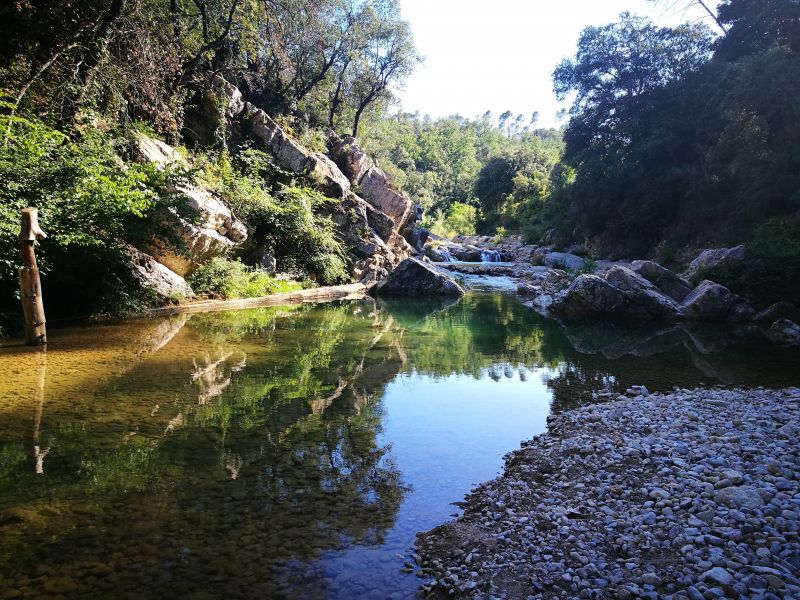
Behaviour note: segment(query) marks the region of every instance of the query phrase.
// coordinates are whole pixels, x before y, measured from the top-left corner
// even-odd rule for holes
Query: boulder
[[[151,256],[131,246],[124,246],[123,250],[132,274],[142,287],[156,294],[161,301],[172,301],[178,299],[187,299],[194,296],[193,291],[185,279],[158,262]]]
[[[737,299],[728,288],[708,280],[704,280],[684,299],[682,306],[684,314],[689,318],[700,320],[717,321],[723,321],[728,319]]]
[[[386,280],[379,284],[376,291],[379,295],[396,296],[438,296],[459,297],[466,295],[464,289],[444,271],[428,263],[413,257],[408,257],[392,270]]]
[[[585,263],[584,259],[574,254],[562,252],[551,252],[543,256],[543,264],[548,267],[569,270],[578,270],[584,267]]]
[[[630,269],[620,266],[614,266],[604,276],[605,280],[622,292],[627,297],[629,304],[625,314],[638,318],[665,319],[674,319],[678,317],[680,312],[680,307],[675,301],[663,294],[649,281]]]
[[[359,147],[355,139],[351,136],[347,136],[337,139],[333,139],[331,145],[331,154],[339,167],[354,185],[360,184],[365,174],[372,168],[376,166],[374,161]]]
[[[777,320],[772,324],[767,333],[768,337],[774,341],[781,344],[791,346],[800,346],[800,326],[795,322],[784,318]]]
[[[583,274],[577,278],[563,291],[554,298],[550,311],[569,317],[585,317],[597,315],[623,314],[629,306],[629,301],[625,294],[607,281],[597,275]]]
[[[425,245],[430,237],[430,233],[426,228],[420,227],[415,227],[406,232],[405,238],[418,254],[424,254]]]
[[[702,251],[690,264],[684,275],[686,279],[692,280],[706,271],[720,267],[724,267],[736,264],[742,262],[745,258],[746,253],[745,246],[741,245],[735,247],[729,248],[707,249]]]
[[[800,323],[800,308],[789,302],[778,302],[761,311],[754,317],[754,321],[758,324],[765,327],[769,327],[776,321],[780,319],[787,319],[796,323]]]
[[[178,194],[184,198],[186,207],[196,214],[197,218],[190,222],[179,215],[177,211],[165,212],[162,221],[165,228],[177,240],[179,248],[170,240],[158,237],[149,240],[141,248],[162,264],[181,276],[186,276],[210,258],[227,253],[247,239],[248,233],[245,224],[236,217],[225,200],[208,189],[190,184],[181,184],[168,191]],[[161,141],[137,132],[135,140],[135,153],[139,161],[154,164],[157,169],[162,170],[174,165],[184,168],[189,166],[184,157],[176,149]]]
[[[416,220],[417,210],[412,201],[405,195],[393,188],[386,173],[377,167],[372,167],[365,173],[360,182],[360,191],[364,199],[377,209],[387,214],[397,223],[398,229],[402,231]]]
[[[676,302],[682,302],[689,294],[692,290],[692,286],[689,281],[679,275],[655,262],[651,261],[636,260],[631,263],[631,270],[643,277]]]

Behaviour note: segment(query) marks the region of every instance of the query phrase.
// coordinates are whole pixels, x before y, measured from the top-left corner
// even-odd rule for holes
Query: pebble
[[[669,393],[654,393],[633,385],[626,396],[548,417],[549,432],[523,443],[521,449],[507,456],[505,474],[471,491],[462,517],[418,537],[416,559],[433,588],[457,598],[663,598],[698,600],[729,597],[780,600],[800,597],[800,444],[788,434],[800,428],[800,389],[682,389]],[[462,578],[458,584],[435,573],[448,572]],[[519,582],[508,590],[507,581]]]

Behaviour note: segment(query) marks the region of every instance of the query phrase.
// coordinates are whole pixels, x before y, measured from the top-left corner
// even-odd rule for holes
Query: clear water
[[[474,292],[453,306],[435,302],[361,301],[204,314],[95,327],[51,330],[46,354],[8,343],[0,349],[0,597],[234,598],[412,598],[420,580],[402,570],[417,531],[428,529],[459,513],[455,505],[473,485],[499,473],[503,455],[545,428],[546,415],[592,400],[587,391],[605,386],[620,391],[637,382],[654,390],[703,384],[798,385],[797,351],[783,350],[745,332],[711,328],[630,328],[610,321],[567,328],[541,318],[511,295]]]

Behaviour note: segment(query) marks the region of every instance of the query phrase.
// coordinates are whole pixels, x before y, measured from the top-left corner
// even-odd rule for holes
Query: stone
[[[409,257],[402,261],[398,266],[394,268],[386,279],[377,286],[376,293],[380,295],[399,296],[437,296],[460,297],[465,295],[464,289],[444,271],[430,264],[413,257]]]
[[[701,575],[701,580],[705,582],[725,586],[727,586],[731,584],[733,580],[732,574],[725,569],[720,567],[715,567],[708,570]]]
[[[402,231],[416,220],[417,212],[415,206],[411,200],[392,186],[386,173],[377,167],[371,167],[360,181],[360,189],[362,197],[374,207],[392,218],[397,224],[398,230]]]
[[[626,315],[642,318],[663,319],[674,319],[679,316],[680,308],[676,302],[662,293],[649,281],[642,276],[625,267],[619,266],[614,266],[605,274],[604,279],[609,283],[625,294],[629,302],[626,311]]]
[[[653,261],[636,260],[631,263],[631,270],[643,277],[658,288],[662,292],[676,302],[682,302],[689,294],[692,290],[692,286],[690,282],[681,276]]]
[[[622,314],[627,309],[629,302],[625,295],[618,289],[602,278],[596,275],[583,274],[577,278],[563,291],[556,296],[550,308],[552,312],[562,314],[568,317],[584,317],[603,314]]]
[[[543,264],[548,267],[569,270],[578,270],[584,267],[585,261],[583,258],[574,254],[561,252],[551,252],[543,256]]]
[[[151,256],[131,246],[124,246],[123,250],[132,274],[142,287],[149,290],[157,295],[159,299],[163,301],[192,298],[195,294],[185,279],[158,262]]]
[[[408,242],[416,251],[420,255],[424,254],[425,250],[425,245],[430,237],[430,233],[425,227],[413,227],[405,233],[405,237]]]
[[[702,251],[690,264],[683,276],[687,279],[692,280],[696,277],[700,276],[705,272],[715,268],[732,266],[745,260],[746,250],[743,244],[732,248],[707,249]]]
[[[774,341],[781,344],[789,346],[800,346],[800,325],[788,319],[783,318],[775,321],[768,330],[767,335]]]
[[[171,270],[182,276],[187,276],[209,259],[229,252],[248,239],[247,226],[234,215],[228,203],[221,197],[206,188],[192,184],[182,184],[169,191],[183,198],[187,209],[197,215],[190,223],[175,210],[165,211],[161,216],[162,224],[178,242],[177,246],[172,239],[161,237],[152,238],[141,244],[140,249]],[[137,132],[135,137],[136,155],[139,161],[152,164],[161,171],[175,164],[184,169],[189,166],[184,157],[168,144]]]
[[[740,509],[754,509],[763,506],[764,502],[759,494],[757,489],[751,486],[730,486],[717,491],[714,496],[714,501],[718,504],[722,504],[731,508]]]
[[[699,320],[722,321],[727,320],[735,303],[736,298],[728,288],[708,280],[704,280],[685,298],[682,304],[684,313],[687,317]]]
[[[777,302],[756,314],[753,320],[758,324],[765,327],[770,327],[773,323],[779,319],[787,319],[796,323],[800,323],[800,308],[789,302]]]
[[[332,140],[331,147],[331,154],[339,167],[352,183],[358,185],[369,170],[375,166],[375,162],[358,146],[356,139],[351,136],[346,136],[341,138]]]

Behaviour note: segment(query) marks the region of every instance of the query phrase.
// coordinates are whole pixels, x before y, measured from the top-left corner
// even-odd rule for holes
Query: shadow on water
[[[539,430],[509,428],[518,411],[542,424],[547,411],[560,411],[590,400],[588,392],[599,387],[620,391],[635,383],[655,390],[702,384],[797,385],[796,352],[774,347],[749,331],[701,327],[635,327],[609,321],[563,326],[543,319],[509,295],[475,293],[455,302],[369,300],[196,315],[54,332],[46,354],[17,347],[0,347],[0,587],[4,597],[85,597],[112,594],[116,597],[348,597],[374,588],[380,597],[404,597],[417,586],[414,576],[403,575],[393,552],[411,546],[414,531],[434,525],[476,480],[492,476],[502,454]],[[483,470],[457,476],[464,448],[452,448],[456,458],[447,459],[448,445],[471,444],[457,432],[469,429],[472,414],[487,433],[486,445],[501,440]],[[543,411],[525,400],[545,392]],[[428,451],[414,436],[430,432]],[[425,492],[433,479],[441,497]]]

